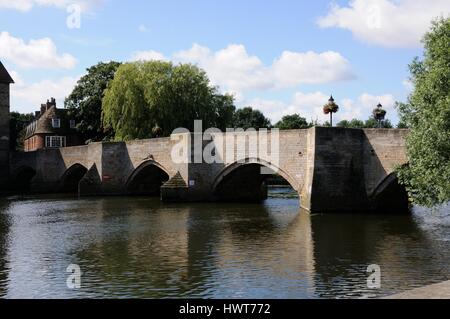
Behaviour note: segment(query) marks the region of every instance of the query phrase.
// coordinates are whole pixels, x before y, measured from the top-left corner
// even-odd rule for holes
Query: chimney
[[[43,115],[47,110],[47,104],[41,104],[40,115]]]
[[[47,100],[47,110],[52,107],[55,106],[56,108],[56,102],[55,98],[52,97],[50,100]]]

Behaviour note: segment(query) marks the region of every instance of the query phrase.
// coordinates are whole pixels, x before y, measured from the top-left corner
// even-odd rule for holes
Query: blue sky
[[[119,1],[115,0],[0,0],[0,58],[16,80],[12,90],[12,110],[31,112],[38,109],[39,104],[52,96],[56,97],[60,106],[78,78],[85,73],[86,68],[100,61],[132,61],[140,59],[159,59],[195,63],[204,68],[215,85],[219,85],[222,91],[235,94],[237,106],[250,105],[261,110],[275,122],[285,114],[298,113],[307,118],[322,121],[328,118],[321,113],[321,107],[332,93],[342,108],[337,119],[368,118],[373,107],[381,101],[389,111],[388,118],[397,123],[397,115],[393,107],[396,100],[405,100],[409,90],[407,66],[414,57],[422,54],[420,39],[434,17],[449,14],[450,6],[447,0],[386,0],[320,1],[292,0],[265,1],[151,0]],[[67,20],[81,23],[71,29]]]

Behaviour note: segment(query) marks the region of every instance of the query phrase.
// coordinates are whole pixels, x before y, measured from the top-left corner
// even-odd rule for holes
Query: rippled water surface
[[[0,296],[10,298],[71,298],[75,297],[148,298],[204,297],[210,298],[367,298],[382,296],[420,286],[450,279],[450,211],[448,207],[436,212],[416,209],[412,216],[310,215],[299,211],[298,200],[290,195],[288,189],[276,189],[269,200],[262,204],[161,204],[158,199],[144,198],[92,198],[79,200],[68,198],[32,198],[0,200]],[[70,264],[78,264],[83,272],[81,290],[70,290],[65,283],[69,274],[65,271]],[[380,264],[382,272],[382,288],[375,290],[367,288],[367,267],[372,264]]]

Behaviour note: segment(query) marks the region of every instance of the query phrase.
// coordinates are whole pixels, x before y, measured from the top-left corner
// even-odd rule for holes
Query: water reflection
[[[13,201],[0,207],[0,294],[12,298],[20,297],[31,298],[107,297],[118,298],[166,298],[189,297],[224,298],[305,298],[375,297],[421,285],[448,279],[450,252],[448,228],[426,229],[423,217],[413,216],[309,215],[299,211],[298,200],[277,191],[275,195],[263,204],[183,204],[163,205],[157,199],[137,198],[117,198],[76,200],[59,198]],[[382,267],[383,287],[379,290],[369,290],[366,285],[366,267],[375,263]],[[66,286],[66,269],[69,264],[79,264],[83,272],[81,290],[69,290]]]
[[[0,297],[5,296],[6,292],[6,285],[8,273],[7,260],[6,256],[7,254],[7,240],[9,231],[9,227],[10,223],[8,214],[6,212],[8,208],[7,202],[0,200]]]

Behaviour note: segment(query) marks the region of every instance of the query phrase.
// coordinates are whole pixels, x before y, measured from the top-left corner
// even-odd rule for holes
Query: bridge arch
[[[133,172],[129,177],[126,183],[126,189],[128,194],[133,195],[142,195],[159,196],[161,187],[164,183],[168,181],[170,176],[167,170],[163,166],[156,162],[152,160],[148,160],[139,165]]]
[[[31,184],[37,173],[36,170],[28,166],[21,166],[15,170],[12,175],[13,185],[14,191],[18,192],[25,193],[29,192],[31,189]]]
[[[261,174],[261,169],[266,168],[278,175],[288,183],[300,196],[300,187],[297,181],[290,174],[271,163],[258,158],[247,158],[247,159],[233,163],[224,168],[215,178],[212,189],[215,197],[224,200],[251,201],[257,201],[267,199],[267,188],[266,181],[270,174],[265,175]]]
[[[399,183],[398,177],[396,172],[392,172],[384,178],[379,182],[370,196],[370,199],[374,207],[377,211],[389,213],[409,213],[409,196],[407,191],[405,187]]]
[[[60,179],[61,187],[60,191],[66,193],[78,193],[79,189],[79,184],[82,179],[86,174],[88,170],[84,165],[77,163],[68,168],[65,172]]]

